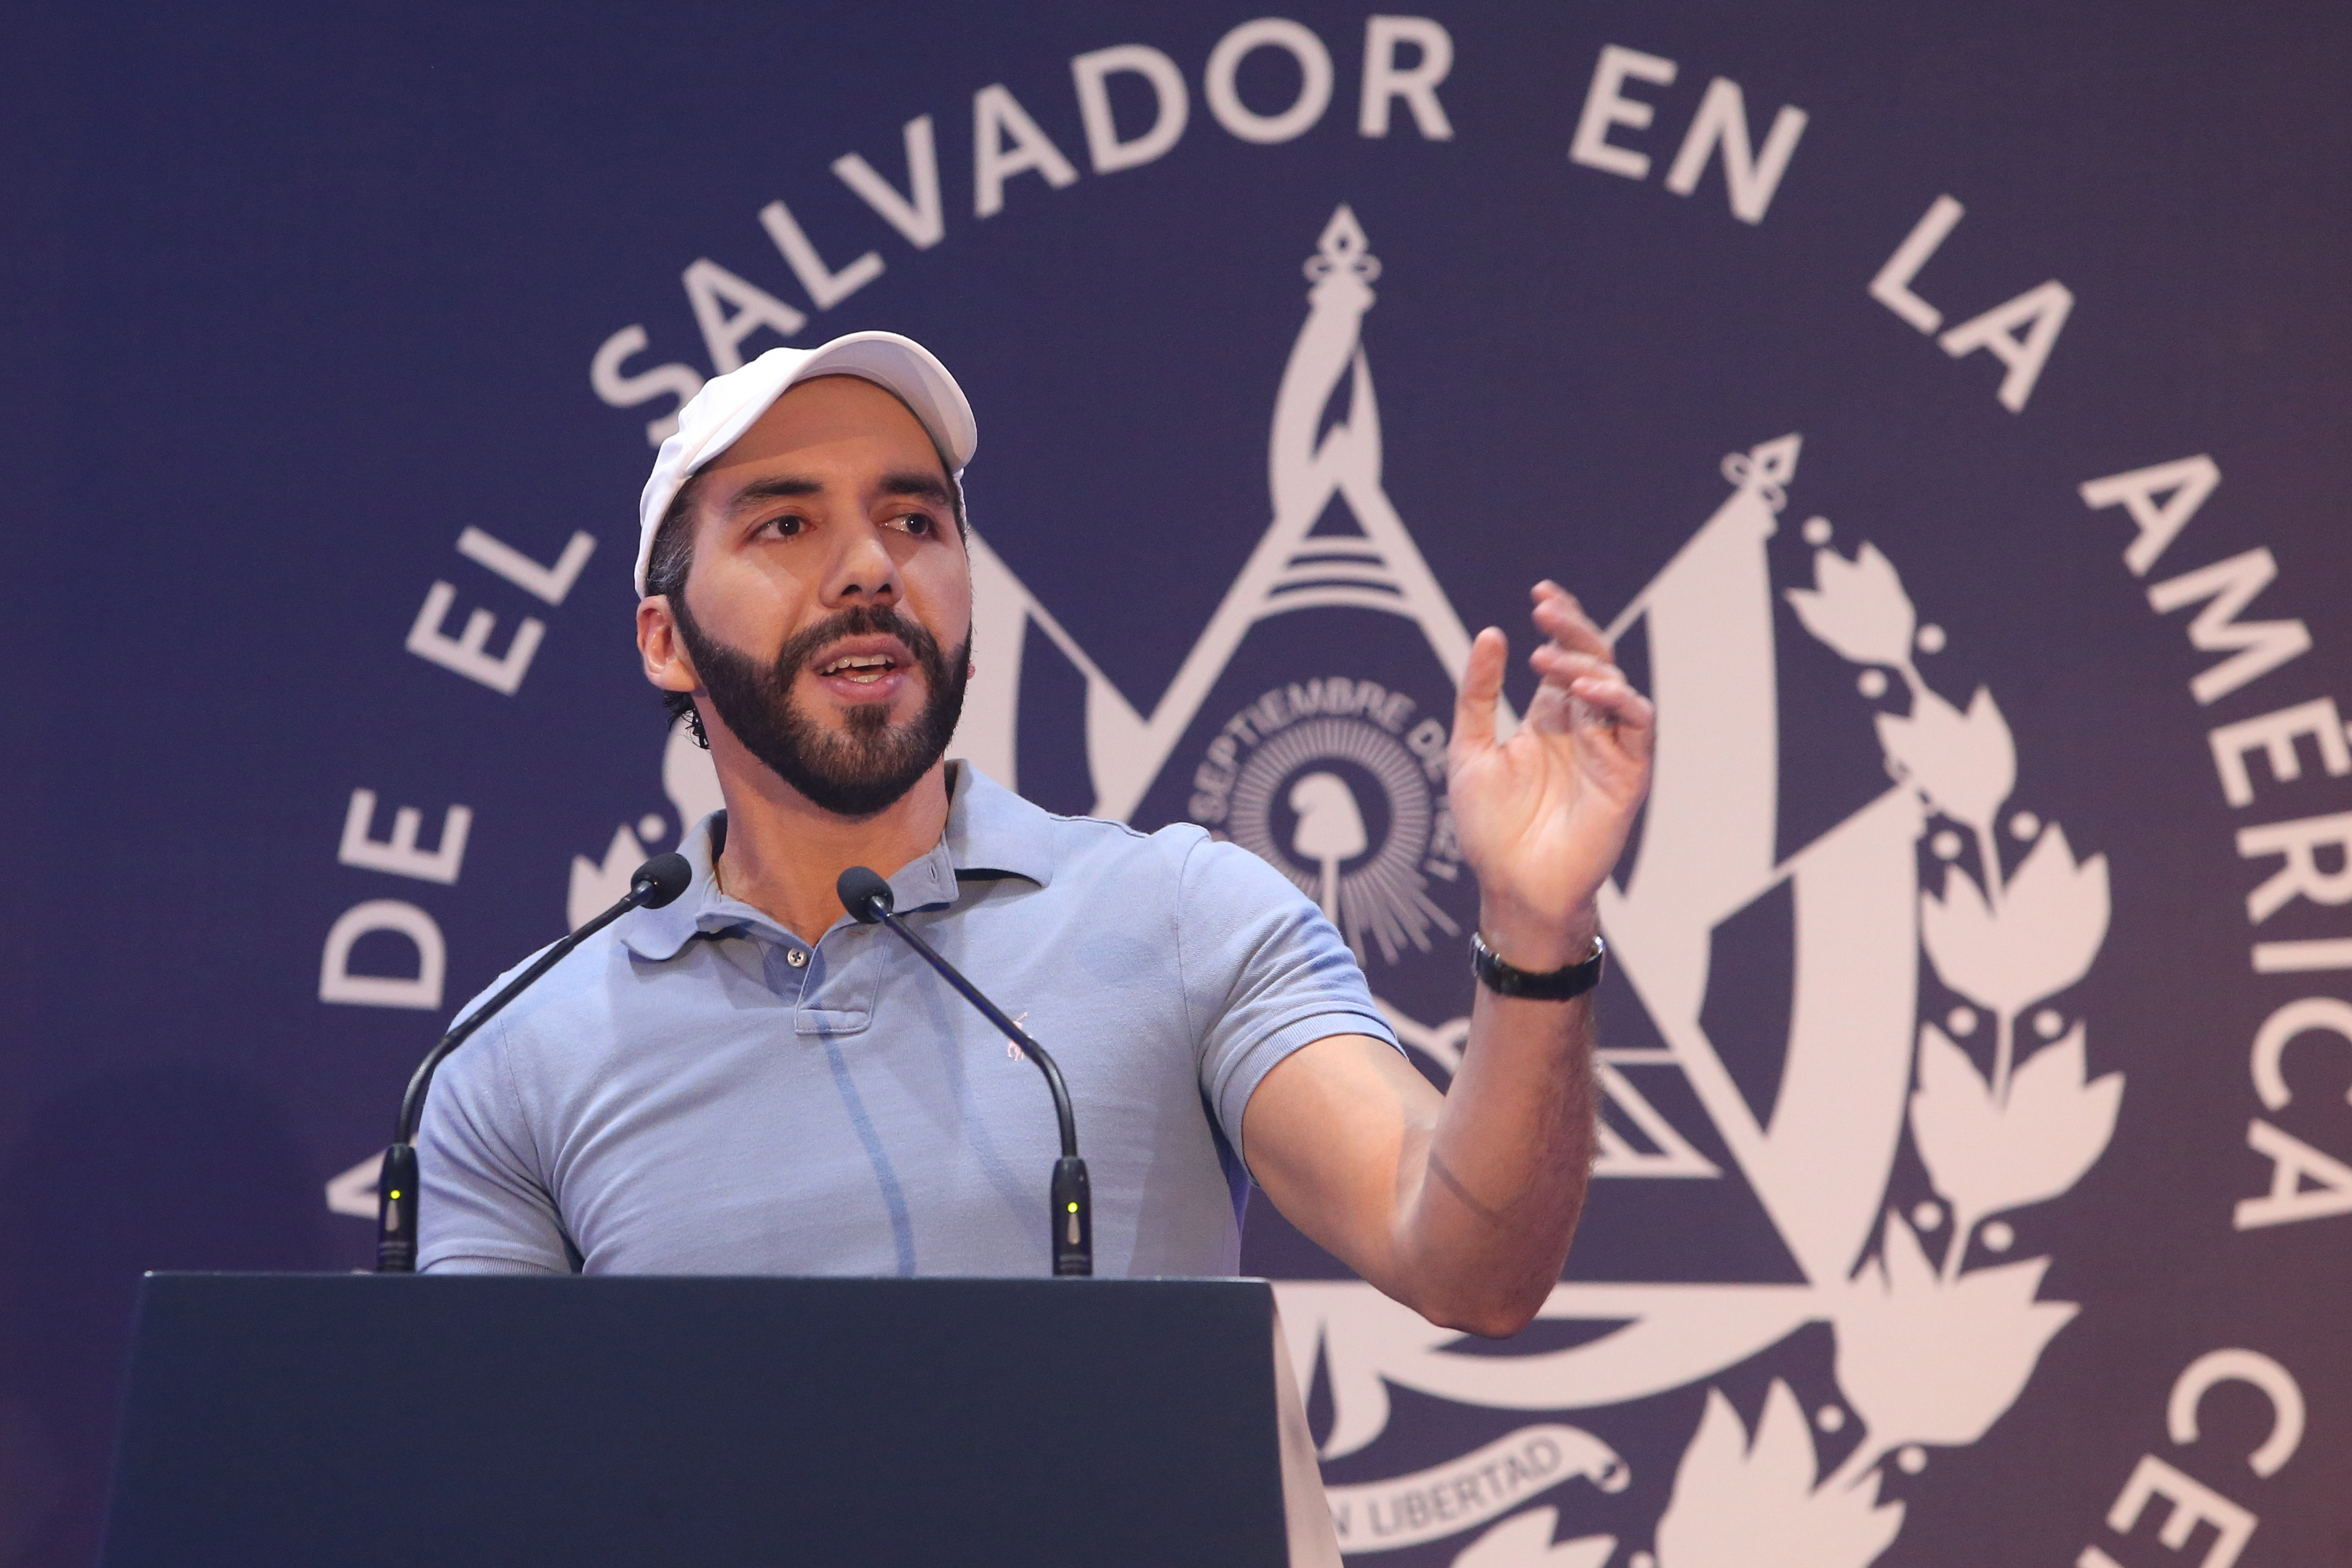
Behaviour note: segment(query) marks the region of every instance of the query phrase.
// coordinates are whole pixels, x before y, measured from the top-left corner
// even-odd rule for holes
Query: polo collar
[[[656,909],[639,909],[625,918],[618,926],[619,940],[637,957],[656,963],[671,959],[698,936],[732,928],[758,926],[774,931],[773,922],[759,911],[727,897],[719,888],[713,870],[713,844],[724,845],[725,814],[723,810],[705,817],[689,830],[677,849],[691,868],[691,879],[686,890],[669,904]]]
[[[943,842],[958,879],[988,879],[1010,875],[1049,887],[1055,866],[1052,815],[990,779],[969,762],[958,761],[949,763],[951,791],[950,814]]]
[[[1054,865],[1050,815],[991,780],[966,761],[949,763],[950,814],[941,841],[888,879],[901,913],[951,905],[963,881],[1016,877],[1043,887],[1050,884]],[[758,933],[775,941],[796,942],[763,912],[722,892],[713,871],[714,852],[724,847],[727,815],[721,810],[696,824],[677,847],[693,873],[687,890],[666,907],[635,910],[618,924],[618,939],[638,958],[656,963],[672,959],[698,936]]]

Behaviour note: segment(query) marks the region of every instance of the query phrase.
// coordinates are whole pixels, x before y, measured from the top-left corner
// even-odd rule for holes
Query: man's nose
[[[870,523],[860,523],[842,531],[842,547],[834,563],[824,595],[828,605],[896,601],[903,591],[896,563],[882,539],[879,527]]]

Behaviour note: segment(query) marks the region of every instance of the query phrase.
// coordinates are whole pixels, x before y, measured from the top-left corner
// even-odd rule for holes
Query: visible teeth
[[[873,680],[892,668],[892,662],[887,656],[877,655],[845,656],[829,664],[820,671],[821,675],[849,673],[856,679]],[[862,671],[873,672],[869,674],[856,673]]]

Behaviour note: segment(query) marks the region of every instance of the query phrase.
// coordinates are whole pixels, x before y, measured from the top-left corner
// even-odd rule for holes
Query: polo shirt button
[[[809,956],[807,950],[798,947],[788,948],[785,957],[787,963],[793,968],[802,968],[807,964]]]

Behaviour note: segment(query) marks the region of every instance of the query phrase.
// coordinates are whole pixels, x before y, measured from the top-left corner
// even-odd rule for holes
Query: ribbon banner
[[[1484,1523],[1564,1481],[1581,1478],[1603,1491],[1623,1490],[1628,1479],[1623,1464],[1607,1447],[1580,1429],[1552,1423],[1525,1426],[1456,1459],[1412,1474],[1369,1485],[1327,1488],[1335,1531],[1343,1552],[1349,1554],[1399,1549],[1454,1535]]]

